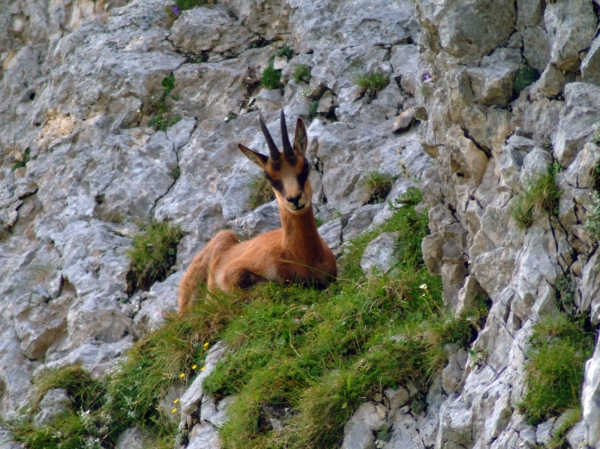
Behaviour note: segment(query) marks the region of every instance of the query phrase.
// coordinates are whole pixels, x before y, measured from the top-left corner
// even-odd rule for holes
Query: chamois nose
[[[298,203],[300,199],[302,194],[301,193],[294,197],[287,197],[286,200],[291,203],[292,203],[297,207],[298,207]]]

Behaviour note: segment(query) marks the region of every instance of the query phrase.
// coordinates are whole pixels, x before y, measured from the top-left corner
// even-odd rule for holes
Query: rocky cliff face
[[[599,7],[590,0],[445,1],[405,0],[310,1],[227,0],[172,16],[164,0],[121,2],[4,0],[0,5],[0,142],[3,151],[0,172],[0,417],[11,418],[31,401],[31,381],[42,368],[81,364],[99,376],[110,370],[132,343],[133,337],[161,325],[163,312],[175,309],[177,283],[193,255],[219,230],[228,226],[246,238],[279,225],[276,205],[271,203],[251,212],[247,206],[249,177],[255,170],[236,148],[238,141],[258,150],[266,147],[257,127],[258,110],[264,113],[277,140],[277,110],[284,108],[291,127],[298,115],[308,120],[316,215],[327,223],[320,228],[333,248],[391,214],[387,205],[367,205],[360,181],[372,169],[399,177],[387,199],[394,200],[410,186],[420,184],[429,207],[431,234],[423,243],[428,269],[443,276],[445,303],[458,313],[483,291],[493,303],[488,321],[474,345],[473,354],[487,354],[483,364],[458,354],[432,396],[424,419],[405,411],[387,448],[510,448],[536,445],[536,428],[527,424],[516,408],[523,395],[527,344],[533,324],[559,301],[558,282],[566,277],[577,284],[572,310],[590,311],[594,325],[600,320],[597,244],[583,228],[593,201],[594,167],[600,160],[600,149],[593,141],[600,124],[600,38],[596,38]],[[128,262],[125,253],[139,224],[153,218],[179,224],[186,234],[178,246],[176,266],[168,279],[130,297],[125,293]],[[565,168],[556,175],[561,196],[557,215],[543,217],[524,231],[510,217],[511,206],[530,178],[545,171],[556,160]],[[587,365],[583,397],[583,419],[569,435],[572,448],[600,443],[600,361],[598,349]],[[268,90],[257,86],[262,72],[285,42],[295,56],[279,58],[284,89]],[[381,72],[391,81],[376,97],[367,94],[355,84],[358,74]],[[159,114],[182,119],[164,131],[146,125]],[[292,73],[300,63],[311,67],[310,83],[294,80]],[[524,66],[541,74],[533,84],[523,83]],[[174,88],[167,93],[162,81],[173,76]]]

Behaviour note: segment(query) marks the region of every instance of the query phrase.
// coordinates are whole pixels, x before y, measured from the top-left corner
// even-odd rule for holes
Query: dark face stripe
[[[275,178],[281,170],[282,162],[293,166],[295,171],[299,169],[298,159],[295,157],[295,164],[291,164],[290,159],[286,158],[284,162],[280,160],[276,163],[270,162],[268,171],[265,171],[265,176],[273,188],[285,196],[283,181]],[[302,158],[301,172],[295,175],[300,189],[303,192],[310,172],[310,165],[306,159]]]

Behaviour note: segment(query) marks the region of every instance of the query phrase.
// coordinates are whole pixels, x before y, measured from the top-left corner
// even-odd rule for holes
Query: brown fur
[[[287,282],[308,284],[322,289],[337,278],[336,258],[318,233],[311,201],[312,193],[305,158],[305,154],[308,143],[305,126],[302,120],[298,118],[292,156],[282,151],[277,161],[277,153],[272,152],[269,158],[240,144],[239,148],[252,162],[262,168],[274,188],[279,208],[282,227],[241,243],[232,231],[220,231],[195,257],[181,281],[179,289],[178,310],[181,315],[189,309],[192,297],[199,284],[205,284],[210,291],[220,290],[228,292],[233,290],[249,288],[259,282],[271,281],[281,283]],[[282,123],[282,133],[287,131]]]

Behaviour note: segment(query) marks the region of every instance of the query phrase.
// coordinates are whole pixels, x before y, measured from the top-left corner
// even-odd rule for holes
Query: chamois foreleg
[[[219,278],[219,285],[223,291],[229,291],[239,289],[248,289],[259,283],[269,281],[267,279],[258,267],[248,266],[248,262],[244,260],[234,260],[225,266]]]
[[[195,293],[199,285],[205,284],[209,290],[214,290],[216,286],[213,281],[213,273],[210,272],[216,265],[220,257],[225,251],[238,243],[238,239],[232,231],[227,230],[220,232],[195,256],[185,274],[181,280],[179,287],[178,308],[179,315],[185,313],[190,307],[193,294]]]

